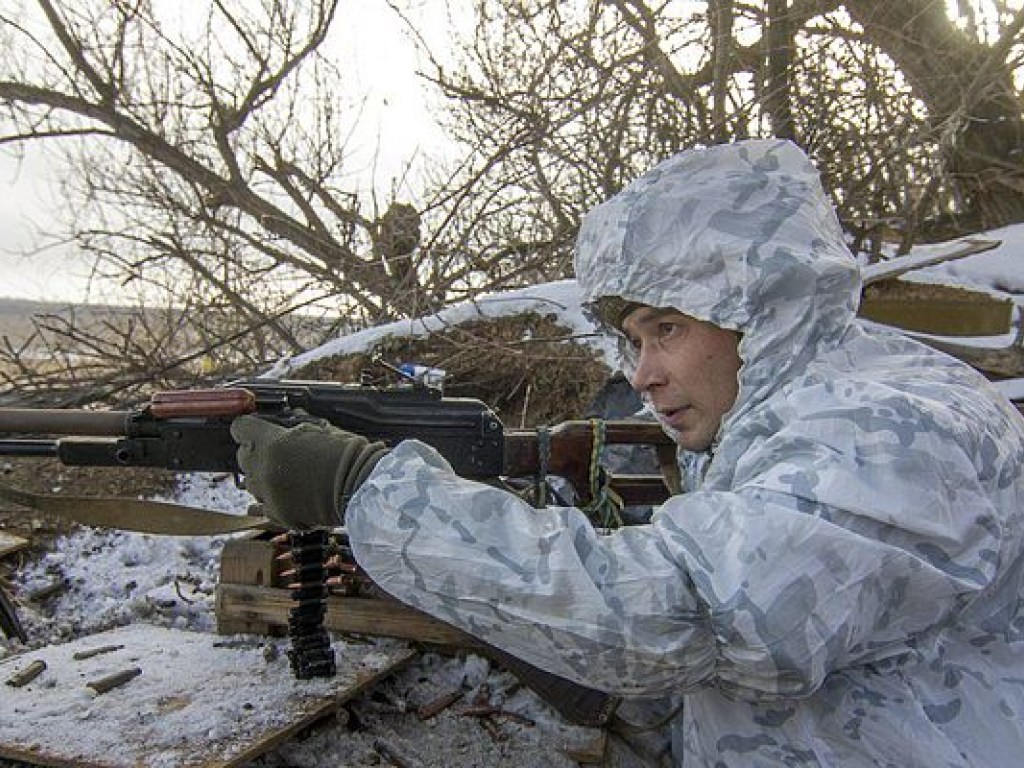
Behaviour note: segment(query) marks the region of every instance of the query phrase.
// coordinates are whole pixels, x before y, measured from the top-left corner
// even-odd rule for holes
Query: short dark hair
[[[643,303],[625,299],[621,296],[602,296],[592,304],[592,311],[599,320],[615,330],[622,330],[622,325],[624,321],[634,310],[648,305]]]

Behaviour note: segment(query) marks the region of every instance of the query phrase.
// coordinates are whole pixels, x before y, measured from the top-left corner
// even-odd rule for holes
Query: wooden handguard
[[[253,392],[240,388],[225,388],[223,389],[206,389],[165,391],[154,394],[150,402],[149,409],[152,416],[158,419],[165,419],[194,416],[199,417],[221,416],[231,418],[256,412],[256,398]]]

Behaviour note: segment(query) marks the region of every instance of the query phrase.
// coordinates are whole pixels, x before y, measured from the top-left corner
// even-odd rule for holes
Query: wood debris
[[[101,695],[121,686],[142,674],[141,668],[137,667],[132,667],[103,677],[86,683],[86,687],[94,691],[97,695]]]
[[[105,645],[99,647],[81,651],[73,654],[72,657],[75,660],[82,660],[123,649],[125,645]]]
[[[16,672],[6,680],[6,685],[18,688],[25,686],[41,674],[46,668],[46,663],[42,660],[36,659],[23,669]]]

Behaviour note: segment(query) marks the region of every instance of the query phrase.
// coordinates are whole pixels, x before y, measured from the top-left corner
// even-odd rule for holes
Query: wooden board
[[[416,653],[398,644],[356,645],[336,644],[338,673],[335,678],[300,681],[293,678],[286,657],[287,642],[251,637],[229,637],[140,625],[126,627],[30,652],[0,662],[0,756],[40,765],[85,768],[227,768],[244,764],[280,744],[302,728],[335,711],[339,705],[408,662]],[[97,696],[86,683],[135,666],[142,673],[118,688]],[[22,688],[1,684],[39,658],[47,664],[44,673]],[[73,654],[105,646],[124,647],[85,659],[76,659]],[[267,655],[268,644],[281,652]]]
[[[250,538],[242,538],[226,541],[221,555],[219,579],[221,583],[244,583],[260,586],[273,584],[277,582],[280,569],[275,558],[278,551],[271,542]],[[257,634],[261,635],[274,634],[275,630],[270,624],[250,617],[239,618],[217,613],[217,633],[222,634]],[[281,625],[287,627],[287,619]],[[294,603],[289,602],[289,608],[293,607]]]
[[[325,627],[332,631],[381,637],[402,638],[426,643],[478,650],[482,645],[471,636],[456,628],[394,600],[330,595],[326,601]],[[216,612],[219,627],[222,622],[249,622],[270,627],[287,626],[289,609],[293,604],[289,589],[222,583],[216,587]]]
[[[0,559],[28,547],[30,542],[25,538],[4,532],[0,531]]]
[[[905,330],[941,336],[995,336],[1005,334],[1011,330],[1013,317],[1013,304],[1009,299],[999,299],[977,293],[973,301],[938,298],[878,298],[866,296],[862,299],[858,314],[863,318]]]
[[[882,280],[894,278],[903,274],[927,267],[949,262],[973,255],[992,250],[1002,245],[1002,241],[971,237],[936,245],[919,245],[914,256],[904,256],[862,268],[862,279],[865,286]]]
[[[1009,334],[1012,328],[1016,308],[1008,296],[959,286],[892,279],[885,279],[864,287],[858,314],[864,318],[902,329],[939,336],[996,336]]]

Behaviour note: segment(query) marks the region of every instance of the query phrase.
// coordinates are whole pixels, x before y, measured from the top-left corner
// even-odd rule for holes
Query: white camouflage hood
[[[818,172],[799,148],[785,140],[753,140],[696,151],[685,151],[661,163],[588,214],[578,237],[575,268],[584,301],[595,321],[602,322],[600,298],[615,297],[656,307],[671,307],[696,318],[743,333],[739,352],[744,362],[739,400],[732,412],[733,417],[770,392],[771,383],[798,370],[841,336],[856,314],[861,285],[858,266],[846,246],[836,215],[819,181]]]

